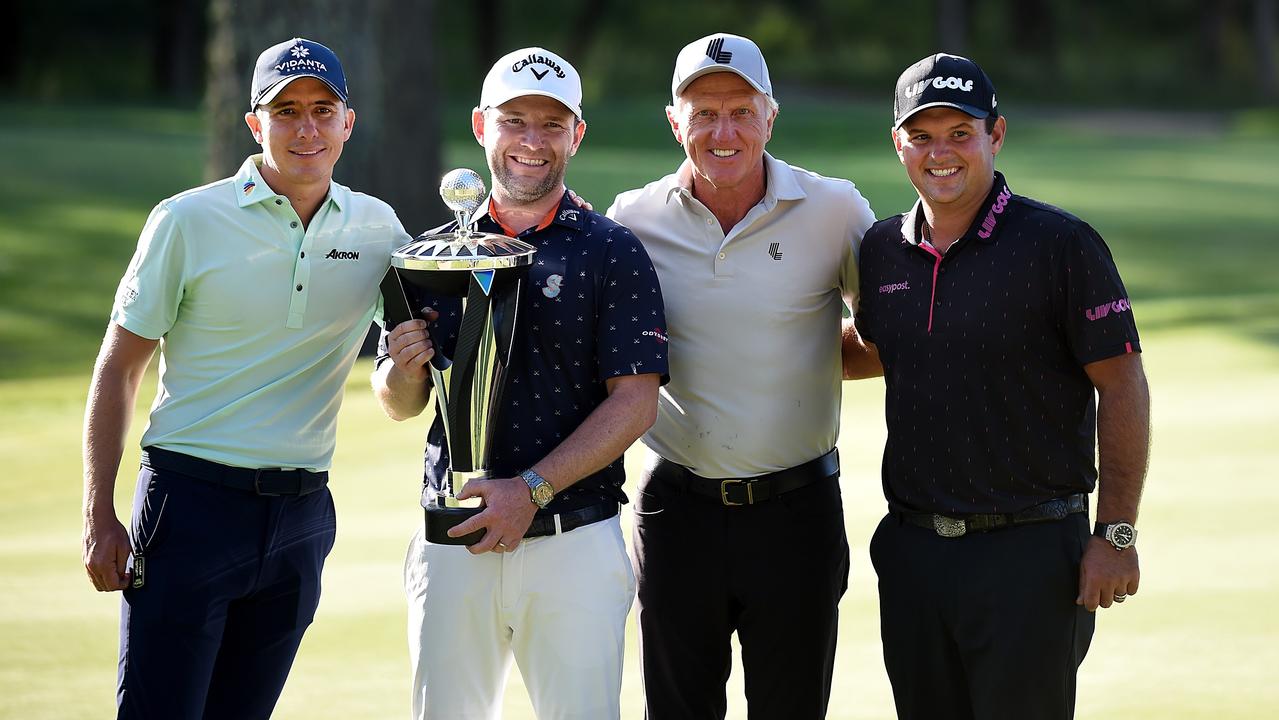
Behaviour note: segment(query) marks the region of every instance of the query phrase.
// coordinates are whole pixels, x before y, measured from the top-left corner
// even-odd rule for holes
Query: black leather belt
[[[535,516],[523,537],[528,538],[557,535],[616,516],[620,510],[617,502],[607,502],[555,514],[544,514],[540,512]],[[484,535],[483,531],[477,531],[459,538],[450,537],[446,534],[449,529],[472,516],[474,513],[452,517],[433,515],[428,509],[425,526],[425,539],[432,544],[443,545],[469,545],[479,541]]]
[[[1027,524],[1061,520],[1072,514],[1088,512],[1088,495],[1080,493],[1038,504],[1016,513],[998,514],[978,514],[959,516],[948,516],[937,514],[901,512],[894,513],[907,523],[932,530],[942,537],[960,537],[968,533],[983,532]]]
[[[312,472],[300,469],[255,469],[234,467],[171,451],[149,446],[143,449],[141,460],[142,464],[153,469],[166,470],[202,480],[216,485],[253,493],[262,496],[306,495],[324,488],[328,481],[328,472]]]
[[[683,489],[698,495],[716,500],[726,506],[735,506],[759,504],[786,493],[839,474],[838,449],[833,450],[815,459],[794,467],[751,478],[707,478],[697,475],[684,466],[659,458],[652,475],[674,482]]]

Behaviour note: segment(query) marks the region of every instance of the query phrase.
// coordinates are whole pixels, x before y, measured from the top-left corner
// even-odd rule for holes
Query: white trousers
[[[423,540],[420,528],[411,542],[403,572],[408,604],[408,636],[414,679],[411,716],[418,720],[498,720],[512,657],[518,665],[538,720],[574,719],[603,720],[619,718],[625,624],[635,591],[635,580],[617,516],[558,535],[523,540],[514,552],[473,555],[463,546],[434,545]]]

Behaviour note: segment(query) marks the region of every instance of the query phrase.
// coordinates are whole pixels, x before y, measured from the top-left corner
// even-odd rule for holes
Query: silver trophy
[[[445,531],[482,510],[475,506],[466,507],[455,497],[468,480],[490,478],[488,462],[490,448],[518,324],[520,299],[535,248],[527,243],[504,235],[476,232],[470,220],[487,195],[480,175],[469,169],[456,169],[443,176],[439,193],[458,221],[454,232],[421,236],[392,253],[391,267],[381,285],[388,329],[421,313],[409,297],[462,297],[463,313],[452,358],[443,356],[436,342],[436,353],[429,364],[439,414],[444,424],[449,460],[446,481],[440,491],[426,485],[422,495],[428,541],[439,544],[469,545],[481,540],[482,530],[460,538],[449,538]]]

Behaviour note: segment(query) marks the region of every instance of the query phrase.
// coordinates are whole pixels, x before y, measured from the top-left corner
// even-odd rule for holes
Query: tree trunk
[[[342,61],[347,77],[350,104],[357,114],[355,129],[333,174],[336,181],[392,204],[408,232],[414,234],[447,220],[448,213],[438,198],[440,147],[432,23],[434,3],[424,0],[400,5],[389,0],[369,0],[359,3],[337,0],[282,0],[269,4],[212,0],[207,92],[210,145],[206,171],[209,180],[233,174],[247,155],[259,152],[242,118],[249,109],[249,89],[254,62],[263,49],[294,37],[305,37],[329,46]]]
[[[1279,99],[1279,77],[1277,79],[1275,50],[1276,18],[1276,5],[1274,0],[1254,0],[1254,42],[1256,57],[1258,89],[1262,99],[1270,101]]]
[[[152,43],[152,62],[153,90],[167,97],[185,100],[197,99],[201,94],[200,82],[204,59],[202,51],[205,42],[204,3],[194,0],[164,0],[152,3],[152,11],[158,20],[154,25]]]
[[[967,51],[968,30],[967,21],[969,10],[967,0],[935,0],[934,27],[937,50],[952,54],[965,55]]]
[[[1038,71],[1042,71],[1055,78],[1058,74],[1058,43],[1057,24],[1053,11],[1052,3],[1048,0],[1014,0],[1011,4],[1012,39],[1011,44],[1018,57],[1035,59],[1034,67]]]

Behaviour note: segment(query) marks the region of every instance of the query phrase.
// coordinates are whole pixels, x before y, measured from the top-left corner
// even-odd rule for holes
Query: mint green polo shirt
[[[385,202],[335,183],[308,227],[304,227],[287,198],[272,191],[260,173],[261,155],[247,158],[237,175],[169,198],[154,208],[141,234],[135,254],[119,286],[111,320],[136,335],[160,341],[161,361],[158,393],[142,443],[238,467],[328,469],[334,449],[337,417],[347,376],[372,320],[380,318],[379,282],[388,267],[391,251],[410,240],[392,209]]]

